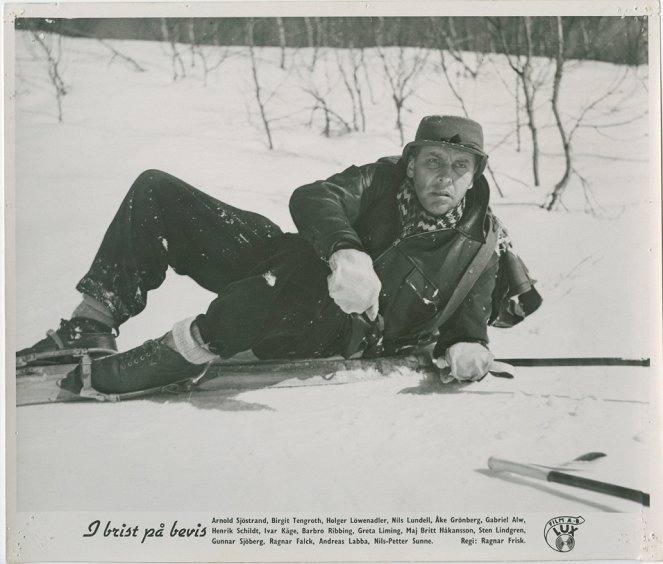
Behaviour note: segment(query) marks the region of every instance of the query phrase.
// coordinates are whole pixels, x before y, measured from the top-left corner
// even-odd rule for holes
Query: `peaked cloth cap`
[[[474,177],[478,177],[484,172],[488,156],[483,150],[483,131],[480,124],[470,119],[458,116],[446,116],[435,115],[422,118],[413,141],[404,146],[403,155],[406,161],[412,148],[420,146],[447,146],[473,154],[477,156],[477,169]]]

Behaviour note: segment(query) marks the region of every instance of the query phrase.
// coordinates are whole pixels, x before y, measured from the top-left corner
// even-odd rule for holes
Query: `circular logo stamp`
[[[571,516],[559,516],[551,519],[547,522],[544,528],[544,537],[548,545],[554,550],[558,552],[570,552],[575,546],[575,535],[580,525],[585,522],[584,518],[580,516],[575,517]]]

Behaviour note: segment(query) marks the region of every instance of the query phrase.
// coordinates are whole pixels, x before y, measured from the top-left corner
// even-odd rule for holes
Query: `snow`
[[[607,452],[607,459],[596,464],[605,479],[642,487],[649,479],[645,465],[614,466],[620,460],[643,460],[651,439],[645,422],[649,412],[642,392],[648,377],[641,368],[577,369],[571,382],[566,370],[552,370],[539,380],[535,369],[520,369],[517,380],[490,378],[455,394],[422,384],[420,375],[405,371],[376,379],[375,375],[340,373],[337,385],[302,386],[295,382],[272,388],[241,392],[225,392],[218,397],[190,401],[157,399],[114,404],[34,406],[19,409],[19,504],[27,511],[42,511],[65,475],[77,483],[65,498],[57,496],[57,508],[63,510],[93,511],[100,503],[109,511],[173,510],[178,509],[257,513],[298,513],[316,506],[321,512],[391,512],[395,505],[421,512],[450,511],[527,511],[535,503],[552,512],[573,508],[618,511],[633,509],[629,502],[573,491],[552,497],[542,484],[514,487],[485,474],[487,457],[497,454],[508,459],[556,465],[589,451]],[[78,453],[84,444],[84,453],[64,457],[62,452]],[[110,462],[121,452],[122,464]],[[112,496],[98,491],[102,483]],[[186,487],[171,487],[184,480]]]
[[[158,398],[115,404],[33,406],[17,409],[18,506],[21,511],[154,510],[223,510],[227,512],[332,512],[444,511],[635,511],[633,503],[597,494],[489,474],[485,463],[491,454],[519,461],[559,464],[589,450],[607,452],[593,476],[644,490],[658,488],[647,461],[660,449],[657,402],[659,291],[659,197],[651,177],[648,115],[647,70],[594,62],[568,64],[560,100],[569,121],[624,74],[613,95],[586,119],[588,124],[625,123],[604,129],[578,128],[574,142],[577,170],[592,184],[588,194],[575,176],[564,197],[565,211],[549,213],[538,207],[562,173],[563,160],[546,90],[538,94],[542,187],[532,187],[528,150],[515,151],[513,101],[499,79],[510,72],[503,60],[495,56],[476,82],[463,78],[461,88],[470,114],[484,125],[490,161],[506,197],[493,193],[493,207],[508,228],[515,247],[536,279],[545,303],[537,313],[514,329],[490,331],[495,356],[597,356],[652,357],[653,368],[519,369],[514,381],[491,377],[451,394],[426,385],[419,374],[403,370],[383,378],[370,374],[336,374],[336,385],[286,386],[221,394],[213,399]],[[80,300],[73,287],[91,262],[104,231],[133,179],[145,169],[163,169],[231,204],[267,215],[285,229],[294,229],[286,208],[290,192],[299,185],[401,150],[391,103],[374,53],[368,52],[376,102],[367,104],[368,131],[322,137],[320,121],[308,124],[312,104],[302,89],[304,65],[289,73],[278,68],[278,50],[257,49],[267,92],[279,88],[268,103],[276,150],[268,151],[253,94],[246,52],[239,48],[203,83],[200,67],[188,68],[188,77],[175,81],[163,46],[148,42],[111,42],[148,69],[140,74],[116,59],[111,65],[108,50],[94,41],[64,38],[61,68],[70,93],[63,99],[64,122],[59,123],[46,69],[28,35],[17,34],[15,220],[16,346],[28,346],[70,313]],[[124,350],[166,332],[174,322],[205,310],[213,295],[171,272],[161,289],[150,294],[146,311],[122,326],[119,346]],[[430,67],[404,117],[406,138],[412,138],[420,116],[460,111],[441,74]],[[330,103],[341,115],[350,116],[349,98],[338,83],[330,93]],[[323,52],[317,80],[322,81],[334,57]],[[287,53],[292,58],[311,56],[306,49]]]
[[[265,273],[264,272],[263,276],[265,280],[268,285],[273,287],[274,286],[276,282],[276,278],[274,274],[270,271],[269,271]]]

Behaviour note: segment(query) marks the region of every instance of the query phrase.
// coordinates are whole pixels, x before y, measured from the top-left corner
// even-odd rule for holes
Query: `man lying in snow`
[[[372,164],[351,167],[331,178],[297,188],[290,199],[290,210],[299,234],[284,233],[267,218],[228,205],[163,172],[148,169],[135,180],[109,227],[90,269],[77,285],[84,298],[71,317],[34,346],[17,352],[17,362],[30,362],[33,353],[91,347],[116,350],[114,331],[145,308],[148,291],[163,283],[168,265],[218,295],[205,313],[176,323],[167,334],[126,352],[95,359],[91,365],[91,387],[103,393],[120,393],[161,386],[200,373],[207,362],[251,349],[258,358],[289,358],[392,355],[434,342],[433,356],[446,360],[457,380],[479,380],[487,373],[493,357],[488,348],[487,325],[511,326],[538,307],[541,301],[520,259],[512,252],[505,232],[489,208],[489,187],[482,173],[486,165],[481,125],[471,120],[454,116],[428,116],[421,121],[414,140],[405,146],[402,157],[384,158]],[[77,392],[82,385],[80,365],[63,382],[67,388]]]

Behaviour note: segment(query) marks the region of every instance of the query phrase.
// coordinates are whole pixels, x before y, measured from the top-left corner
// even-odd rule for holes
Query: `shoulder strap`
[[[492,225],[487,235],[485,244],[480,247],[477,253],[470,263],[461,282],[453,291],[446,305],[435,318],[436,326],[439,327],[446,323],[459,307],[487,266],[496,248],[497,242],[497,231]]]

